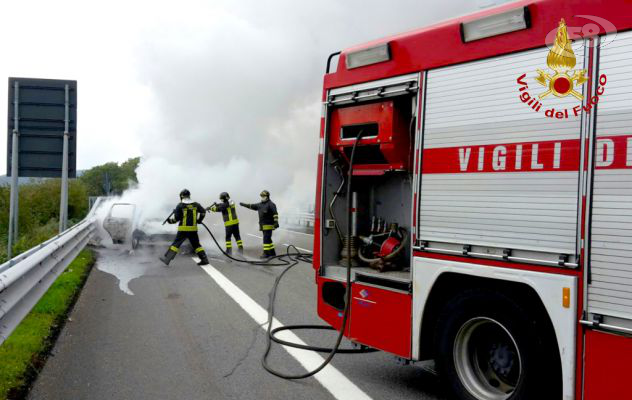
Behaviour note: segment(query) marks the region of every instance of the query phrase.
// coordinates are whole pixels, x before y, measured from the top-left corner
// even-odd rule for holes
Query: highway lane
[[[181,254],[169,268],[161,267],[155,257],[165,249],[148,249],[130,255],[118,249],[101,249],[98,265],[93,271],[73,313],[30,395],[30,399],[140,399],[149,398],[172,399],[272,399],[299,398],[328,399],[335,398],[330,389],[313,378],[300,381],[286,381],[272,376],[263,370],[260,361],[264,346],[264,330],[205,270],[196,265],[190,257]],[[346,379],[371,398],[442,399],[436,377],[420,366],[399,366],[393,357],[383,352],[361,355],[337,355],[332,364]],[[279,291],[276,317],[284,324],[321,323],[316,314],[316,291],[312,266],[301,262],[288,273]],[[282,267],[256,266],[227,261],[211,244],[210,239],[203,234],[203,242],[209,251],[212,267],[259,306],[267,307],[269,289]],[[270,362],[282,371],[296,373],[305,371],[299,362],[279,346],[275,346]],[[280,230],[274,233],[278,252],[285,249],[284,243],[292,243],[306,250],[311,249],[312,236]],[[296,335],[309,344],[330,345],[335,339],[334,333],[300,331]],[[262,251],[258,231],[251,230],[243,235],[248,257],[255,257]],[[223,242],[222,226],[212,226],[219,241]],[[131,272],[132,279],[127,283],[128,293],[122,281],[130,278],[120,271]]]

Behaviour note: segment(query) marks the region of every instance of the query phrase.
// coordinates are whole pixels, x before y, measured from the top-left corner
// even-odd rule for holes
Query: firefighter
[[[263,253],[261,258],[268,258],[276,255],[274,244],[272,240],[272,232],[279,227],[278,220],[278,215],[276,206],[270,199],[270,194],[267,190],[263,190],[260,194],[261,198],[261,202],[254,204],[239,203],[241,206],[258,211],[260,231],[263,233]]]
[[[190,194],[189,190],[185,189],[180,192],[180,201],[167,221],[171,224],[178,223],[178,232],[172,244],[164,256],[159,258],[168,266],[170,261],[174,259],[184,241],[188,239],[200,261],[197,265],[209,265],[207,256],[203,248],[200,244],[196,225],[204,219],[206,213],[205,209],[198,203],[190,200]]]
[[[239,253],[243,255],[243,242],[240,236],[239,225],[239,221],[237,216],[235,203],[230,198],[229,194],[226,192],[222,192],[219,196],[221,203],[215,203],[206,210],[214,212],[221,212],[223,219],[225,228],[226,254],[232,254],[232,236],[234,236],[237,244]]]

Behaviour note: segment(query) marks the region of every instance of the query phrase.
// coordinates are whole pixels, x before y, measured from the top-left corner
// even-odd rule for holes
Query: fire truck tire
[[[492,290],[474,289],[462,292],[454,297],[445,305],[438,318],[434,338],[437,368],[442,379],[455,398],[461,400],[543,400],[551,398],[560,397],[559,382],[551,382],[556,373],[549,373],[548,366],[552,366],[556,361],[547,350],[546,329],[539,325],[537,316],[530,310],[524,308],[508,295]]]

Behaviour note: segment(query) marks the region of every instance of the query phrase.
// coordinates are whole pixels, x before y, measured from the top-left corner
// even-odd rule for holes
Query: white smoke
[[[250,0],[238,2],[222,1],[216,2],[190,1],[171,8],[174,3],[148,3],[149,9],[132,9],[131,12],[146,12],[135,42],[135,56],[139,79],[150,94],[148,102],[154,111],[139,132],[142,159],[138,171],[139,185],[125,193],[122,200],[141,205],[146,216],[164,216],[178,200],[178,192],[185,187],[192,192],[192,197],[206,206],[216,200],[220,192],[227,191],[235,201],[256,202],[262,189],[268,189],[281,212],[313,205],[324,68],[328,54],[359,43],[423,26],[477,8],[476,0],[448,2],[403,0],[392,2],[338,1],[300,2],[286,0],[267,2]]]

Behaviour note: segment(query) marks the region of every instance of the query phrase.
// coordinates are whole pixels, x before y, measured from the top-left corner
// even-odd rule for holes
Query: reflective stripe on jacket
[[[178,231],[197,231],[197,224],[201,222],[204,218],[206,213],[205,209],[197,202],[182,202],[177,205],[174,211],[174,219],[179,222]]]
[[[239,222],[237,215],[235,202],[231,201],[225,202],[219,204],[215,204],[209,208],[210,211],[217,212],[221,212],[225,226],[232,226],[238,224]]]
[[[267,201],[254,204],[248,204],[240,203],[245,207],[258,211],[260,230],[262,231],[269,230],[273,230],[278,228],[278,214],[276,206],[271,200],[267,200]]]

